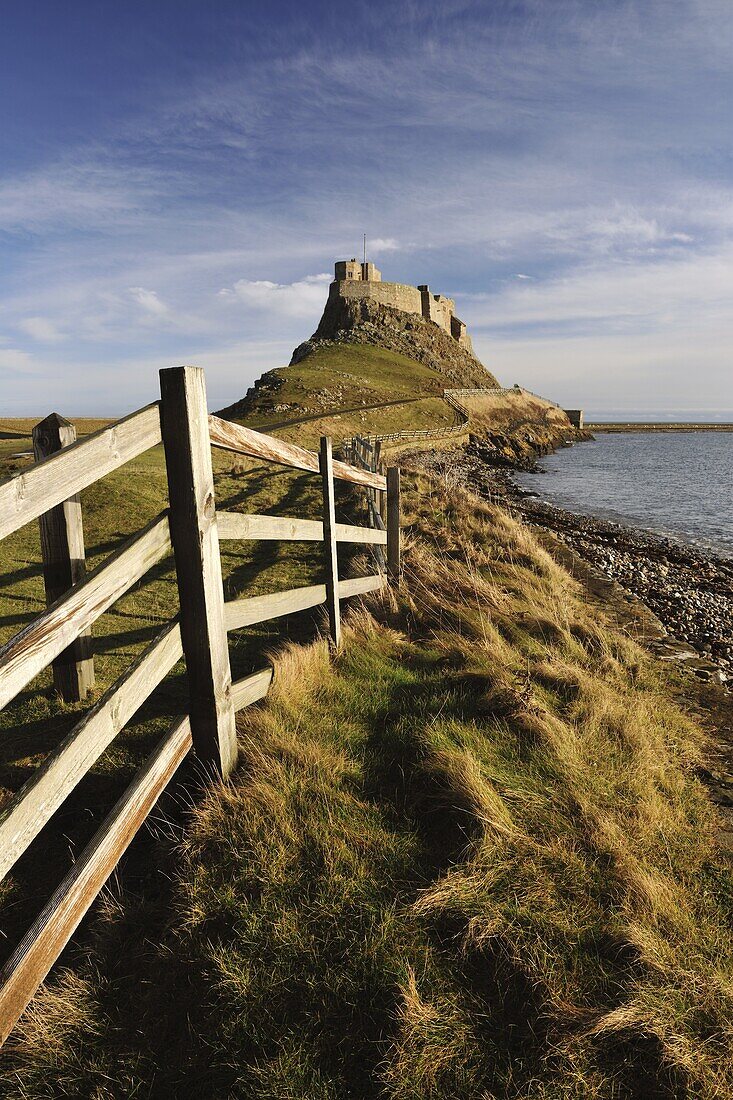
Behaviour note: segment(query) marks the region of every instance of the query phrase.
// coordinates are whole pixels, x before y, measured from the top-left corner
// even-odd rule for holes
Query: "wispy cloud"
[[[11,401],[68,399],[70,372],[90,365],[120,401],[132,400],[130,365],[204,358],[231,400],[240,395],[261,368],[287,361],[287,349],[310,334],[326,298],[332,262],[360,252],[362,231],[386,278],[429,285],[458,299],[483,354],[502,378],[531,380],[534,388],[612,402],[620,386],[643,399],[645,370],[691,396],[702,382],[733,406],[733,384],[721,369],[733,325],[730,309],[733,190],[728,113],[732,90],[733,11],[720,0],[630,0],[590,5],[581,0],[485,5],[466,0],[416,5],[389,6],[381,0],[362,11],[274,20],[266,9],[232,20],[233,30],[183,78],[171,67],[161,76],[153,31],[148,77],[110,95],[98,130],[81,140],[79,126],[49,154],[4,161],[0,173],[0,225],[4,261],[0,274],[0,325],[16,356]],[[31,387],[31,364],[45,378],[43,391]],[[187,12],[176,29],[185,36]]]
[[[47,318],[38,316],[32,316],[18,320],[18,328],[24,333],[36,341],[44,343],[53,343],[65,339],[64,335],[59,329],[55,323]]]
[[[155,291],[138,286],[129,288],[129,292],[133,301],[137,303],[144,312],[158,318],[162,317],[168,314],[168,308]]]
[[[0,349],[0,376],[9,377],[31,375],[39,371],[32,357],[28,352],[15,348]]]

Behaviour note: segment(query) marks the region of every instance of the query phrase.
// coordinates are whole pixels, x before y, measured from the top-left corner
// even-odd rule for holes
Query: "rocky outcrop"
[[[244,417],[256,407],[261,407],[269,412],[277,410],[276,399],[277,391],[285,384],[285,380],[276,368],[267,372],[255,381],[254,386],[250,387],[244,397],[229,406],[217,411],[216,415],[226,419],[236,419]]]
[[[494,377],[472,353],[462,346],[435,323],[366,298],[354,300],[332,295],[328,301],[319,325],[313,336],[295,349],[290,366],[298,363],[320,347],[346,343],[372,345],[400,354],[429,366],[445,378],[447,385],[459,387],[492,387],[498,384]]]

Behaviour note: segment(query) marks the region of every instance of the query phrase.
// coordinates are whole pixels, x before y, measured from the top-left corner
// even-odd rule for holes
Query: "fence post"
[[[47,604],[51,604],[84,578],[86,572],[83,527],[80,497],[76,494],[39,517],[44,584]],[[54,687],[66,702],[82,701],[95,683],[94,663],[91,648],[91,631],[87,630],[52,662]],[[38,461],[75,442],[77,437],[74,425],[57,413],[52,413],[32,429],[34,455]]]
[[[231,676],[224,613],[224,602],[204,373],[201,368],[187,366],[161,370],[161,426],[166,461],[170,509],[170,526],[180,601],[181,632],[189,685],[191,729],[194,749],[199,760],[225,779],[237,762],[235,715],[231,693]]]
[[[389,576],[393,582],[399,582],[401,570],[400,525],[400,467],[387,467],[387,562]]]
[[[327,606],[331,641],[336,648],[340,645],[341,633],[339,591],[335,510],[335,500],[332,451],[332,442],[330,438],[323,436],[320,441],[319,465],[322,479],[323,497],[323,531],[326,578]]]

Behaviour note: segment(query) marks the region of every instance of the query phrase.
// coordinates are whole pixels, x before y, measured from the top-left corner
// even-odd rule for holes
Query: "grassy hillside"
[[[296,366],[277,373],[286,379],[276,393],[261,392],[246,422],[313,447],[321,434],[331,434],[337,442],[356,431],[391,431],[409,427],[436,427],[453,423],[458,415],[440,398],[445,380],[432,368],[376,347],[346,346],[321,349]],[[41,673],[0,715],[0,811],[80,717],[124,671],[176,611],[178,598],[171,560],[164,562],[95,623],[93,631],[97,686],[85,705],[66,705],[53,693],[50,668]],[[99,761],[0,888],[5,904],[0,920],[0,960],[31,921],[76,852],[80,851],[163,729],[171,712],[185,708],[183,667],[179,666]],[[88,568],[94,568],[167,505],[163,452],[157,447],[82,493]],[[261,466],[214,450],[217,505],[235,510],[320,517],[318,478]],[[228,594],[265,592],[322,581],[320,556],[313,545],[227,544],[223,548],[223,570]],[[0,544],[0,645],[45,608],[37,524],[31,524]],[[240,633],[232,641],[233,675],[244,675],[263,662],[262,647],[291,636],[311,637],[317,616],[307,613]],[[0,420],[0,478],[21,470],[30,462],[32,418]],[[76,419],[80,436],[100,428],[102,420]],[[344,550],[343,569],[348,569],[348,550]]]
[[[84,704],[65,704],[53,693],[51,669],[46,669],[0,713],[0,810],[105,689],[125,673],[132,661],[178,610],[178,594],[171,559],[165,560],[97,621],[92,629],[97,687]],[[7,955],[34,917],[167,725],[172,713],[185,711],[186,695],[182,663],[120,734],[0,886],[0,960]],[[162,448],[153,449],[81,493],[88,568],[98,566],[123,542],[167,506],[166,476]],[[213,450],[217,506],[232,510],[321,518],[319,478],[262,464]],[[262,593],[322,581],[321,557],[315,544],[266,544],[229,542],[222,544],[222,564],[227,596]],[[45,608],[38,526],[33,522],[0,543],[0,646]],[[288,637],[312,638],[319,616],[309,612],[236,633],[231,639],[231,661],[235,679],[263,665],[268,646]],[[8,455],[30,451],[33,420],[0,421],[0,478],[21,469],[32,460]],[[100,421],[76,421],[80,435],[100,427]],[[348,576],[348,553],[345,547],[341,567]]]
[[[406,479],[409,536],[404,587],[351,618],[342,653],[332,662],[324,641],[278,649],[274,695],[239,720],[243,762],[233,782],[193,809],[182,833],[160,828],[156,855],[163,872],[140,893],[117,891],[97,912],[84,954],[70,956],[26,1016],[7,1051],[0,1078],[7,1097],[229,1096],[265,1100],[341,1100],[346,1097],[410,1100],[725,1097],[733,1092],[731,1059],[733,878],[729,859],[716,848],[716,816],[694,774],[703,749],[703,733],[673,700],[676,688],[640,648],[611,625],[522,525],[464,492],[414,474]]]
[[[525,390],[519,389],[495,395],[467,395],[460,398],[461,403],[465,408],[470,418],[472,426],[477,432],[501,432],[509,434],[539,426],[545,426],[551,430],[567,431],[569,423],[566,413],[555,405]]]
[[[311,447],[321,434],[331,434],[337,443],[357,432],[390,432],[407,428],[428,428],[445,426],[456,422],[456,412],[441,398],[447,380],[435,370],[397,353],[366,345],[342,345],[319,348],[298,364],[268,372],[263,385],[253,396],[223,410],[223,415],[264,431],[274,431]]]

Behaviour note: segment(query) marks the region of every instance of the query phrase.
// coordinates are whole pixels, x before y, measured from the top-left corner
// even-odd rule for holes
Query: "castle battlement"
[[[464,348],[473,353],[472,344],[465,325],[455,314],[455,301],[440,294],[432,294],[428,285],[423,284],[416,287],[405,284],[383,282],[381,273],[372,263],[360,262],[353,258],[349,260],[336,262],[334,282],[330,285],[330,296],[338,296],[348,299],[359,299],[368,298],[401,311],[419,316],[436,324],[455,339]]]

